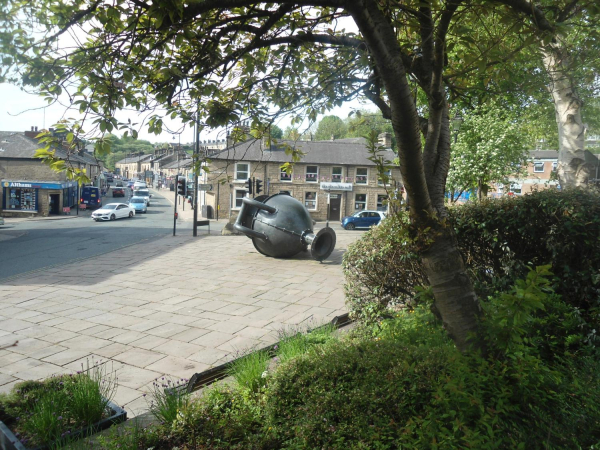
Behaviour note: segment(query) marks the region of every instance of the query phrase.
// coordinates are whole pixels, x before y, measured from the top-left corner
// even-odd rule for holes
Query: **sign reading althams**
[[[353,189],[353,184],[351,183],[328,182],[321,182],[320,184],[320,188],[321,190],[342,191],[352,191]]]

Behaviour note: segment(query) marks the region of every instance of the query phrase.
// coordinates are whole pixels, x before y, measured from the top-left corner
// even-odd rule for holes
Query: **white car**
[[[135,197],[142,197],[146,201],[146,205],[149,206],[150,204],[150,200],[152,196],[149,191],[148,189],[138,189],[134,188],[133,195]]]
[[[91,216],[94,221],[104,221],[115,220],[119,218],[123,218],[127,217],[132,218],[135,214],[135,210],[127,204],[121,203],[110,203],[105,205],[101,208],[93,212]]]
[[[134,188],[134,190],[142,188],[147,188],[147,186],[146,182],[138,180],[134,182],[133,190]]]

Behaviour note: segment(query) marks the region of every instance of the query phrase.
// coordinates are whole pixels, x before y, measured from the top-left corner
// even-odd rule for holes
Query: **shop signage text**
[[[353,184],[351,183],[326,182],[321,182],[320,185],[320,189],[323,190],[345,191],[352,191],[353,189]]]

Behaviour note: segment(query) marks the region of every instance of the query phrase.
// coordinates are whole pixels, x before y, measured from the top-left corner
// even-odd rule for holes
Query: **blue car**
[[[350,216],[344,217],[341,222],[342,227],[347,230],[352,230],[356,228],[369,228],[372,226],[378,225],[381,220],[385,217],[385,212],[379,211],[367,210],[358,211]]]
[[[140,213],[141,212],[146,213],[147,211],[147,207],[146,200],[142,197],[135,197],[135,196],[131,198],[128,205],[134,209],[136,213]]]

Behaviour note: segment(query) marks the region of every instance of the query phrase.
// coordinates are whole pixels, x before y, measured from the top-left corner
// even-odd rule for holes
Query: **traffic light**
[[[177,193],[185,197],[187,194],[187,182],[185,177],[178,177],[177,180]]]
[[[253,180],[249,178],[245,183],[245,187],[248,192],[249,195],[252,195],[253,193]]]
[[[261,193],[262,191],[262,180],[258,179],[256,179],[255,182],[255,192],[257,195]]]

